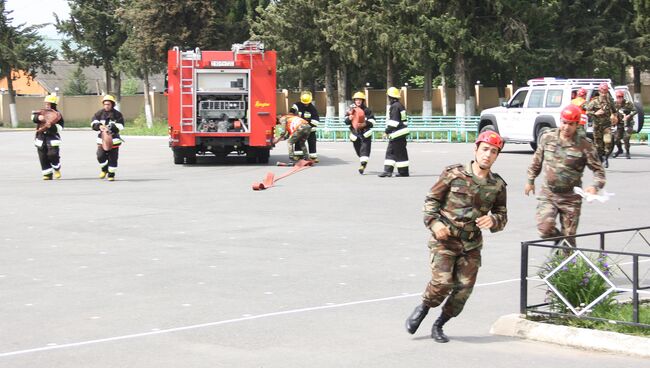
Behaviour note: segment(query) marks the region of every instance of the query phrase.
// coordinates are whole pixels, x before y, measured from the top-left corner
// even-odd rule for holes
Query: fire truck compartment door
[[[226,92],[235,93],[240,93],[248,91],[249,87],[249,76],[248,71],[234,70],[228,70],[218,69],[216,70],[203,70],[197,71],[197,92],[211,92],[222,93]]]

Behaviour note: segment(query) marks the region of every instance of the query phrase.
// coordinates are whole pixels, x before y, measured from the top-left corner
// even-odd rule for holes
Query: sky
[[[47,23],[55,23],[54,12],[58,15],[60,19],[67,19],[69,14],[69,9],[67,0],[6,0],[6,9],[14,11],[9,15],[13,19],[12,24],[16,25],[24,23],[28,25]],[[38,32],[45,37],[57,39],[62,37],[56,31],[54,25],[48,25]]]

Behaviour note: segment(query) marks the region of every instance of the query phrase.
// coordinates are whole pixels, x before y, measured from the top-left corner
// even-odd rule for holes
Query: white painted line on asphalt
[[[97,339],[65,344],[56,344],[52,343],[43,347],[0,353],[0,358],[4,357],[20,355],[67,348],[71,348],[102,343],[132,339],[156,335],[197,329],[241,322],[253,320],[281,316],[314,311],[337,308],[395,300],[407,298],[421,295],[421,293],[412,293],[395,296],[342,303],[328,303],[322,306],[310,307],[296,309],[250,316],[207,323],[164,329],[158,329],[147,332]],[[520,279],[512,279],[480,284],[476,284],[475,287],[496,285],[513,282],[518,282]]]

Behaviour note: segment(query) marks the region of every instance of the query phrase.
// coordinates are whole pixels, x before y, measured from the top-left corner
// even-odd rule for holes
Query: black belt
[[[552,192],[558,194],[562,194],[566,193],[573,192],[573,187],[556,187],[548,186],[548,189]]]

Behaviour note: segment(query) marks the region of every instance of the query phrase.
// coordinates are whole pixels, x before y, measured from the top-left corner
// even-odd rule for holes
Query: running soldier
[[[422,296],[422,304],[418,305],[406,321],[407,332],[414,334],[430,309],[438,306],[446,299],[439,317],[433,324],[431,336],[436,342],[443,343],[450,341],[441,328],[449,319],[460,314],[473,289],[481,262],[481,251],[483,244],[482,229],[488,229],[492,232],[502,231],[507,222],[507,210],[506,206],[507,194],[505,181],[497,174],[492,172],[491,168],[503,147],[503,141],[497,133],[492,131],[485,131],[477,137],[475,149],[475,160],[465,165],[458,164],[447,167],[443,172],[425,199],[424,210],[424,224],[431,231],[432,235],[428,245],[431,251],[430,265],[432,272],[432,278]]]
[[[60,149],[61,139],[60,134],[64,126],[64,119],[57,109],[58,97],[52,94],[45,97],[44,101],[45,105],[45,109],[33,112],[33,122],[37,125],[34,143],[36,147],[42,171],[43,180],[61,179]],[[53,110],[56,115],[55,121],[48,122],[44,115],[46,115],[48,110]]]
[[[407,115],[404,107],[399,100],[400,98],[400,93],[398,89],[394,87],[390,87],[387,91],[390,104],[388,118],[386,122],[385,135],[389,140],[384,163],[384,171],[377,176],[382,177],[391,177],[395,166],[398,170],[397,177],[409,177],[409,161],[407,147],[407,138],[410,132],[407,123]]]
[[[632,102],[625,100],[624,95],[625,95],[623,90],[618,90],[616,93],[615,107],[618,118],[618,123],[616,126],[616,130],[614,133],[614,140],[617,150],[612,157],[616,158],[623,153],[621,140],[623,140],[627,160],[631,158],[630,151],[630,138],[634,131],[634,122],[633,118],[637,113],[636,108]]]
[[[308,122],[311,127],[311,132],[307,139],[307,143],[309,150],[309,156],[315,163],[319,162],[316,146],[317,142],[316,131],[318,127],[320,119],[316,108],[313,103],[313,98],[311,92],[307,91],[301,92],[300,100],[292,105],[290,112],[300,117]],[[298,149],[298,146],[294,147]]]
[[[353,144],[356,153],[360,160],[359,173],[363,174],[367,165],[371,151],[372,137],[373,134],[372,129],[375,122],[375,117],[371,110],[365,104],[366,97],[363,92],[356,92],[353,96],[353,102],[346,114],[345,124],[348,125],[350,130],[349,137]],[[362,110],[364,115],[363,122],[359,123],[358,117],[355,117],[357,108]]]
[[[574,192],[573,187],[582,187],[582,178],[585,166],[593,171],[594,183],[585,189],[586,193],[595,194],[605,186],[605,171],[597,157],[597,153],[591,142],[586,138],[575,133],[580,119],[581,112],[580,108],[574,105],[568,105],[562,110],[560,119],[562,123],[561,127],[546,131],[542,136],[528,171],[528,182],[525,187],[525,195],[535,194],[535,178],[544,170],[545,177],[536,211],[537,228],[541,237],[546,238],[561,236],[570,236],[576,234],[581,211],[582,197]],[[559,214],[561,230],[556,229],[556,218]],[[575,238],[566,239],[571,246],[575,246]]]
[[[608,158],[612,150],[612,134],[611,136],[612,116],[615,120],[615,112],[614,101],[609,94],[609,85],[604,82],[600,84],[598,89],[599,95],[588,103],[585,108],[589,117],[594,120],[593,129],[593,134],[594,142],[596,146],[598,155],[605,168],[609,167]]]

